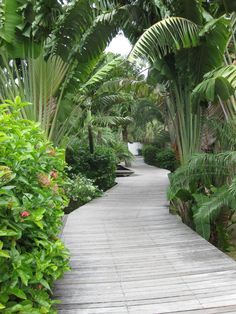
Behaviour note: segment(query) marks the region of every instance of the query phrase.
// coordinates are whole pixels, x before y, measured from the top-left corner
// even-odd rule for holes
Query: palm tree
[[[186,163],[191,155],[195,152],[200,151],[201,125],[202,107],[192,102],[191,95],[193,87],[202,80],[204,73],[223,63],[223,55],[229,35],[227,27],[228,21],[223,17],[216,20],[212,20],[200,26],[185,18],[171,17],[158,22],[149,28],[140,38],[133,49],[132,56],[135,59],[139,57],[147,58],[157,76],[157,80],[165,84],[167,99],[166,103],[167,107],[168,117],[169,129],[172,134],[178,149],[178,153],[182,164]],[[219,43],[218,47],[213,44],[217,39]],[[200,55],[196,63],[195,55]]]
[[[1,68],[0,72],[1,80],[1,98],[13,99],[17,94],[31,102],[32,106],[21,111],[23,116],[39,122],[49,138],[53,140],[58,129],[58,117],[63,104],[62,100],[70,93],[78,91],[79,86],[93,84],[101,73],[97,73],[97,78],[93,73],[95,68],[102,58],[102,54],[107,45],[118,30],[114,24],[110,25],[107,21],[100,18],[101,9],[94,5],[94,1],[74,1],[64,5],[55,0],[51,2],[47,12],[47,3],[35,0],[22,2],[14,0],[4,0],[2,4],[0,19],[1,29],[0,33],[1,47]],[[114,67],[114,63],[109,66]],[[110,70],[106,68],[104,72]]]
[[[55,141],[58,143],[62,141],[63,137],[67,137],[68,141],[71,136],[79,135],[82,129],[89,130],[90,146],[92,148],[92,139],[95,129],[99,129],[97,137],[102,137],[102,128],[116,128],[120,126],[124,127],[131,122],[131,112],[130,107],[132,107],[138,97],[147,97],[152,88],[141,78],[133,79],[133,69],[126,70],[131,66],[126,61],[119,57],[108,54],[93,70],[88,81],[78,85],[77,90],[73,93],[68,93],[69,99],[65,99],[58,116],[58,120]],[[126,75],[128,70],[129,76]]]
[[[189,157],[194,152],[200,150],[201,126],[202,109],[198,104],[196,105],[191,102],[191,93],[195,86],[202,81],[204,74],[222,64],[223,60],[223,53],[229,36],[227,19],[223,17],[215,19],[209,13],[212,8],[208,3],[200,3],[196,0],[186,1],[182,0],[176,1],[168,1],[164,0],[154,1],[127,1],[125,7],[122,1],[106,1],[108,7],[112,13],[108,13],[102,18],[115,21],[122,11],[126,20],[120,19],[120,26],[132,43],[136,43],[132,55],[132,59],[142,58],[148,60],[150,67],[150,73],[156,77],[156,82],[164,84],[167,96],[167,100],[166,104],[168,115],[167,119],[173,143],[177,148],[177,153],[180,157],[182,163],[186,163]],[[131,13],[127,16],[127,10]]]

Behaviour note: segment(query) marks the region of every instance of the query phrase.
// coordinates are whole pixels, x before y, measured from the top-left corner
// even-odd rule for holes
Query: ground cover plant
[[[54,313],[53,305],[55,301],[51,300],[52,287],[55,280],[61,277],[68,268],[68,253],[58,236],[62,224],[63,208],[67,205],[68,201],[63,188],[66,178],[64,170],[65,164],[63,150],[55,148],[45,137],[39,126],[34,122],[19,118],[19,111],[25,104],[17,97],[14,102],[9,101],[0,105],[0,122],[1,126],[0,139],[0,261],[0,305],[1,313]]]
[[[73,173],[68,175],[72,176],[67,180],[67,181],[65,189],[66,193],[66,194],[70,200],[69,204],[68,205],[63,211],[67,214],[81,206],[87,203],[93,199],[102,195],[102,191],[95,185],[93,180],[89,179],[81,174],[75,174]]]

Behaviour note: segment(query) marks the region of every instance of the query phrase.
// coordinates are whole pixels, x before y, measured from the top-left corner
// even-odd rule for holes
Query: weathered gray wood
[[[185,313],[193,314],[236,313],[236,263],[224,254],[211,245],[182,223],[178,217],[169,214],[166,196],[166,189],[168,184],[167,171],[144,165],[140,159],[135,164],[133,176],[119,179],[119,184],[106,193],[103,197],[95,200],[75,211],[68,216],[62,237],[71,253],[71,263],[72,269],[61,281],[57,282],[55,290],[55,297],[61,299],[62,303],[58,307],[60,314],[128,314]]]

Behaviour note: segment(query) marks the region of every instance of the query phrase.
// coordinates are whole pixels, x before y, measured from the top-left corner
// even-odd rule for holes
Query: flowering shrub
[[[94,198],[102,195],[102,191],[99,190],[97,186],[94,185],[93,181],[85,177],[80,174],[79,175],[75,175],[73,174],[70,179],[67,180],[66,192],[69,199],[70,199],[70,203],[68,207],[65,210],[66,213],[68,213],[82,205],[83,205],[90,201]]]
[[[0,105],[0,123],[1,127],[0,136],[0,309],[1,313],[56,313],[52,306],[56,301],[50,299],[52,285],[68,268],[68,254],[62,242],[58,239],[57,235],[60,229],[63,213],[62,209],[66,206],[68,202],[63,189],[65,176],[64,171],[64,151],[53,148],[51,144],[47,141],[36,123],[19,118],[19,108],[23,106],[19,97],[14,103],[9,101],[5,104]]]

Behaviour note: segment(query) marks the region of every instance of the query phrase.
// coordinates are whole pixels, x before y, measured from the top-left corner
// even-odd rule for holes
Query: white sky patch
[[[111,52],[117,54],[119,54],[123,56],[127,56],[130,52],[132,48],[132,46],[127,38],[121,33],[114,37],[110,44],[106,49],[107,52]]]
[[[114,37],[109,45],[106,49],[106,52],[111,52],[113,53],[122,55],[123,57],[127,57],[131,51],[132,50],[132,46],[130,42],[124,35],[121,31],[116,37]],[[141,68],[143,68],[143,70],[141,71],[145,78],[148,76],[148,64],[142,64]]]

